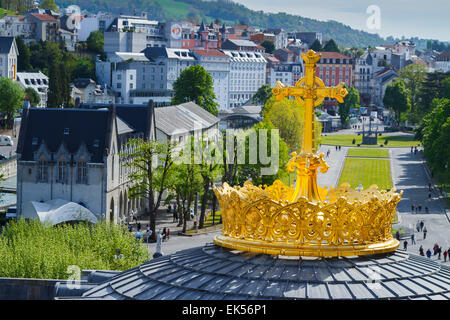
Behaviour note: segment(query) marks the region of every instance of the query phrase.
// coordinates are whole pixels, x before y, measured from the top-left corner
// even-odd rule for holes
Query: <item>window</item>
[[[47,161],[43,160],[39,160],[38,165],[38,177],[37,177],[39,182],[47,182],[48,180],[48,170]]]
[[[58,161],[58,169],[57,182],[62,183],[66,183],[67,181],[67,176],[66,161],[62,160],[60,161]]]
[[[87,166],[86,162],[82,160],[77,163],[77,183],[80,184],[87,184]]]
[[[117,83],[117,89],[121,89],[122,88],[121,83]]]
[[[121,80],[121,74],[118,74],[117,76],[117,80]]]

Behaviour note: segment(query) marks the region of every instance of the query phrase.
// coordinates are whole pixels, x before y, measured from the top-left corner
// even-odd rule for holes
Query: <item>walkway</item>
[[[334,146],[320,146],[319,153],[325,154],[324,159],[330,167],[327,173],[318,173],[318,185],[321,187],[326,187],[324,186],[336,188],[338,183],[341,172],[345,161],[346,155],[348,151],[349,147],[341,147],[341,151],[337,151]],[[329,149],[330,151],[330,156],[326,158],[326,154]]]

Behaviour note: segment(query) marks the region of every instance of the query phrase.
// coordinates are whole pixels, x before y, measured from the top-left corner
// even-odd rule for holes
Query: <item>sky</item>
[[[442,41],[450,41],[450,0],[333,0],[232,0],[236,3],[240,3],[253,10],[260,10],[273,13],[284,12],[324,21],[333,20],[343,23],[355,29],[366,31],[372,33],[378,33],[381,37],[393,36],[397,38],[404,36],[408,38],[416,36],[420,38],[435,39]],[[375,10],[371,10],[367,13],[368,8],[375,6]],[[378,10],[379,15],[375,14]]]

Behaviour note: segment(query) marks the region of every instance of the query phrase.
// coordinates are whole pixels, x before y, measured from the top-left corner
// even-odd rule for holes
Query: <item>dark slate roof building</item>
[[[254,300],[290,299],[295,300],[315,299],[330,300],[370,300],[374,299],[401,300],[450,300],[450,268],[426,258],[398,250],[390,253],[368,256],[341,258],[315,258],[285,257],[243,252],[224,248],[214,245],[189,249],[154,259],[138,267],[125,271],[118,275],[111,274],[110,279],[93,288],[86,285],[85,291],[81,296],[78,291],[72,299],[163,300]],[[70,293],[65,291],[66,298]]]
[[[59,199],[80,204],[89,210],[99,219],[105,219],[111,222],[120,222],[130,215],[131,209],[135,212],[144,209],[143,203],[128,199],[128,192],[133,182],[129,179],[125,164],[129,159],[120,155],[132,152],[127,144],[130,139],[139,138],[146,140],[155,138],[153,104],[147,105],[85,105],[81,108],[68,109],[44,108],[27,108],[23,110],[22,119],[17,149],[18,158],[17,179],[17,210],[19,215],[28,216],[29,203],[46,202]]]

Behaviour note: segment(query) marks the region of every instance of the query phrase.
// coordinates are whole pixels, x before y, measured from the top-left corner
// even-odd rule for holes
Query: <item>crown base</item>
[[[337,246],[325,245],[303,245],[283,243],[271,243],[255,240],[250,240],[238,239],[222,235],[217,235],[214,240],[215,244],[232,249],[257,253],[274,255],[295,256],[331,257],[348,256],[357,256],[378,254],[395,251],[399,246],[399,241],[394,238],[381,242],[366,244],[342,245]]]

